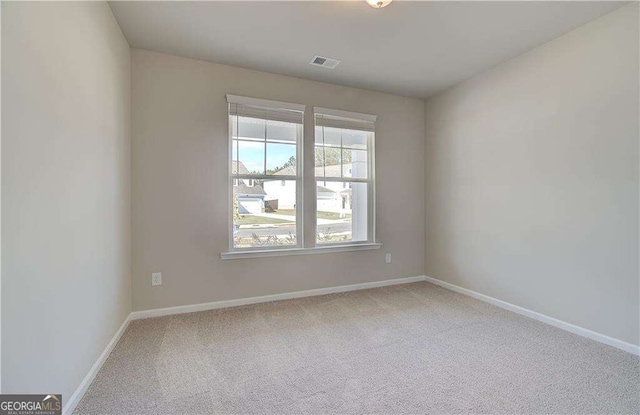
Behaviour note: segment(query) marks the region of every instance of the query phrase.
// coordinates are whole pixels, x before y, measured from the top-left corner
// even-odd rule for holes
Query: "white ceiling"
[[[131,47],[144,49],[262,71],[416,97],[426,97],[486,70],[622,6],[623,2],[596,1],[540,2],[483,2],[438,2],[396,1],[382,9],[373,9],[363,1],[315,2],[163,2],[145,1],[139,2],[117,1],[110,5]],[[343,61],[335,70],[308,65],[315,54]]]

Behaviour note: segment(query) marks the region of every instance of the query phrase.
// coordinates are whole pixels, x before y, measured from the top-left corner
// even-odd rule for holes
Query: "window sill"
[[[298,255],[321,254],[342,252],[371,250],[378,249],[383,245],[380,243],[359,243],[361,244],[335,245],[321,247],[307,248],[291,248],[266,250],[244,251],[239,251],[225,252],[220,254],[223,260],[252,258],[269,257],[276,257]]]

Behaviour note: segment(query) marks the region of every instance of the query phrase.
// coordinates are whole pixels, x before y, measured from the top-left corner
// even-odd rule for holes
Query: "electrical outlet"
[[[391,262],[391,253],[386,253],[385,258],[385,263],[390,264]]]
[[[152,286],[157,286],[162,285],[162,274],[159,272],[155,273],[152,273]]]

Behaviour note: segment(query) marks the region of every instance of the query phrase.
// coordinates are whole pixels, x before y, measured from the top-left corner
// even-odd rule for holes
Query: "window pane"
[[[318,244],[339,243],[368,240],[368,209],[367,184],[350,182],[346,184],[342,182],[317,181],[317,225],[316,240]]]
[[[286,143],[295,144],[297,140],[298,133],[298,129],[301,128],[301,124],[290,123],[288,122],[274,121],[268,120],[267,125],[266,136],[268,141],[277,142],[282,142]]]
[[[230,169],[231,167],[231,175],[235,175],[238,174],[239,168],[238,155],[238,141],[236,140],[232,140],[231,147],[232,145],[232,159],[230,165],[231,163]]]
[[[296,180],[254,180],[251,187],[249,180],[239,180],[237,184],[233,186],[234,199],[233,204],[233,241],[234,248],[241,248],[296,245]]]
[[[267,142],[267,174],[269,175],[273,174],[280,175],[296,175],[296,145],[275,143]]]
[[[342,167],[343,173],[343,177],[362,178],[367,178],[367,152],[363,150],[342,149],[343,163]]]
[[[238,174],[247,174],[251,173],[258,174],[264,174],[265,149],[265,145],[264,141],[260,142],[250,141],[238,141]]]
[[[232,117],[238,120],[233,121],[234,123],[237,121],[237,127],[232,129],[233,132],[237,129],[238,136],[233,136],[234,138],[260,140],[264,140],[265,136],[266,121],[261,119],[252,118],[244,117]]]
[[[367,136],[368,132],[353,130],[343,130],[342,139],[342,147],[349,148],[365,150],[367,149]]]
[[[320,176],[325,175],[317,168],[322,167],[323,167],[325,163],[324,148],[323,146],[315,146],[315,158],[316,176]]]
[[[341,148],[330,147],[316,146],[316,166],[315,173],[316,177],[326,177],[341,178]]]
[[[316,127],[315,170],[315,176],[323,178],[347,178],[351,177],[364,179],[368,178],[368,146],[371,141],[372,133],[364,131],[344,129],[324,126],[326,127]],[[318,115],[316,121],[321,121]]]
[[[236,115],[230,115],[231,131],[231,136],[234,140],[235,139],[237,138],[237,134],[238,118]]]
[[[341,137],[342,133],[340,129],[329,127],[316,127],[315,141],[317,145],[322,145],[334,147],[341,147]]]

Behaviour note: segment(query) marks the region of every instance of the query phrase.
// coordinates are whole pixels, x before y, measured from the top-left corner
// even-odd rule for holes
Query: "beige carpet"
[[[267,414],[536,413],[640,413],[640,370],[638,357],[424,282],[376,289],[133,321],[75,411],[79,414]]]

